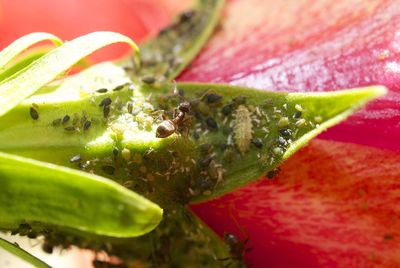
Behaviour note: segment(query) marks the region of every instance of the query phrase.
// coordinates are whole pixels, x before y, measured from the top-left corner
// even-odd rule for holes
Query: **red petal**
[[[283,164],[281,173],[272,181],[265,180],[226,196],[218,200],[193,207],[196,213],[221,234],[226,231],[241,234],[234,220],[248,232],[249,246],[253,248],[248,255],[250,263],[255,267],[309,267],[400,267],[400,257],[398,250],[400,245],[399,204],[400,183],[399,154],[381,149],[338,142],[316,140]]]
[[[66,40],[70,40],[80,35],[95,31],[107,30],[120,32],[132,38],[136,41],[141,40],[147,35],[156,31],[161,27],[170,21],[172,15],[187,7],[188,0],[174,0],[182,5],[166,0],[153,1],[143,0],[118,1],[108,0],[66,0],[62,1],[42,0],[28,1],[22,0],[0,1],[0,49],[4,47],[19,37],[28,33],[37,31],[53,33]],[[96,60],[112,59],[121,56],[130,50],[127,46],[112,45],[114,46],[104,49],[100,53],[96,53]]]
[[[350,2],[346,0],[301,0],[276,1],[272,0],[231,0],[228,5],[220,32],[212,40],[194,63],[180,78],[180,80],[225,82],[265,89],[297,91],[322,91],[376,84],[387,85],[391,91],[389,95],[371,104],[342,124],[328,131],[322,137],[388,148],[400,149],[400,82],[400,10],[398,1],[379,0],[375,1],[355,0]]]

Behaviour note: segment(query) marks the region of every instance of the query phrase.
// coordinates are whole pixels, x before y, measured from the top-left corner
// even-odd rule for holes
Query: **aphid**
[[[191,106],[192,105],[188,102],[184,102],[180,104],[178,108],[178,112],[175,111],[174,118],[171,120],[164,118],[162,119],[164,119],[157,128],[156,133],[156,137],[159,138],[165,138],[171,135],[181,126],[185,119],[185,115],[190,112]]]
[[[280,128],[279,132],[282,136],[286,138],[290,138],[292,136],[292,132],[291,129],[285,128],[281,129]]]
[[[72,163],[74,163],[79,162],[82,158],[83,157],[79,154],[77,155],[76,155],[72,157],[71,157],[69,161]]]
[[[35,239],[37,237],[37,233],[35,231],[32,230],[28,231],[27,236],[27,237],[31,239]]]
[[[129,161],[131,157],[131,153],[129,149],[125,148],[121,151],[121,154],[122,158],[126,160],[127,161]]]
[[[97,90],[96,91],[96,92],[101,93],[106,93],[108,91],[107,88],[101,88]]]
[[[42,245],[42,249],[45,253],[52,254],[53,250],[53,246],[49,243],[45,241],[46,242]]]
[[[109,116],[110,110],[110,106],[104,106],[103,111],[103,117],[106,118]]]
[[[207,94],[206,97],[207,102],[210,104],[219,102],[222,98],[222,96],[217,94],[211,93],[209,94]]]
[[[70,116],[69,115],[65,115],[62,120],[62,124],[63,124],[67,123],[70,119]]]
[[[30,107],[30,115],[32,119],[37,120],[39,117],[38,111],[36,109],[32,107]]]
[[[284,147],[287,147],[288,145],[288,141],[284,138],[280,136],[279,136],[277,140],[278,144]]]
[[[234,98],[233,101],[236,105],[242,105],[246,103],[246,97],[244,96],[238,96]]]
[[[213,145],[209,144],[203,144],[199,146],[200,152],[204,155],[206,155],[210,153],[210,151],[211,153],[213,149]]]
[[[86,121],[84,124],[83,128],[84,130],[88,130],[89,129],[91,125],[91,121]]]
[[[115,171],[115,168],[112,166],[106,165],[101,167],[104,173],[108,174],[109,175],[113,175]]]
[[[133,105],[130,101],[127,105],[127,109],[128,113],[132,114],[133,109]]]
[[[184,23],[184,22],[188,21],[196,14],[194,10],[190,10],[183,12],[179,17],[179,21],[180,23]]]
[[[213,118],[209,117],[206,119],[206,123],[208,127],[209,128],[213,130],[214,130],[218,129],[218,125],[216,121]]]
[[[202,159],[199,160],[199,166],[203,168],[208,167],[213,159],[213,155],[207,157],[206,158]]]
[[[235,104],[231,103],[226,105],[221,109],[222,114],[226,116],[230,115],[234,109],[234,105]]]
[[[257,148],[261,148],[263,147],[263,143],[261,139],[259,138],[255,138],[251,140],[251,143],[255,145]]]
[[[73,126],[70,126],[63,128],[67,131],[74,131],[75,129],[75,127]]]
[[[104,98],[100,103],[99,106],[101,107],[105,106],[104,107],[108,106],[112,103],[112,99],[110,97],[106,97],[108,98]]]
[[[234,137],[235,143],[239,151],[242,155],[248,150],[252,139],[252,125],[251,114],[247,108],[243,105],[239,105],[235,112],[235,118],[233,130],[234,132]]]
[[[284,152],[282,148],[278,147],[276,147],[273,149],[273,153],[277,156],[279,156],[283,155]]]
[[[119,149],[116,147],[114,147],[112,152],[115,159],[116,158],[117,158],[119,153]]]
[[[53,120],[52,123],[53,126],[57,126],[61,124],[62,120],[63,119],[60,118]]]
[[[277,125],[279,126],[277,127],[285,127],[289,125],[289,121],[288,117],[281,117],[280,120],[279,120]]]
[[[297,119],[301,117],[302,116],[302,112],[298,111],[294,113],[293,118]]]
[[[120,85],[114,88],[113,91],[117,91],[122,90],[125,86],[125,84],[121,84],[123,85]]]
[[[144,78],[143,76],[141,80],[143,80],[141,81],[147,84],[151,84],[155,83],[156,79],[154,77],[150,76],[145,76]]]

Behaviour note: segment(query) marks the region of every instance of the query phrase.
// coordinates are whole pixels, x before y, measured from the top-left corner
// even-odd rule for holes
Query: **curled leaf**
[[[24,69],[0,83],[0,116],[7,112],[27,97],[31,95],[43,86],[52,81],[59,75],[72,66],[82,58],[104,46],[118,42],[124,42],[130,44],[136,53],[138,49],[131,39],[118,33],[110,32],[95,32],[80,37],[66,43],[50,52]]]
[[[54,35],[47,33],[38,32],[34,33],[30,33],[18,39],[4,49],[0,53],[0,73],[2,72],[6,65],[8,63],[14,58],[20,54],[25,50],[31,46],[42,41],[48,40],[52,41],[56,45],[61,45],[62,41]]]

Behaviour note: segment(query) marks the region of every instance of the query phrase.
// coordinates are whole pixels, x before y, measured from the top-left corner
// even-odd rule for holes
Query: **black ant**
[[[247,244],[249,240],[247,237],[244,241],[239,240],[237,236],[231,233],[226,232],[225,234],[224,232],[224,242],[226,246],[227,246],[229,251],[230,257],[223,258],[217,259],[220,261],[225,261],[230,260],[235,261],[238,265],[238,267],[247,267],[244,261],[244,257],[245,253],[250,251],[252,249],[247,247]],[[233,263],[234,262],[229,262],[225,267],[224,265],[225,268],[230,267]]]
[[[191,103],[189,102],[184,102],[178,105],[178,111],[175,111],[173,119],[167,119],[163,114],[163,120],[159,125],[157,128],[156,133],[156,137],[159,138],[164,138],[168,137],[174,133],[181,127],[183,122],[185,121],[185,117],[187,113],[189,113],[191,109]]]

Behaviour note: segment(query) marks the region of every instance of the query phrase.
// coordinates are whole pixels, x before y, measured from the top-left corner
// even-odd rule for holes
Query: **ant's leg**
[[[229,257],[224,257],[226,258],[218,258],[215,260],[219,261],[223,261],[230,260],[233,258]]]
[[[228,264],[223,267],[226,268],[230,267],[233,263],[234,262],[229,262]]]

